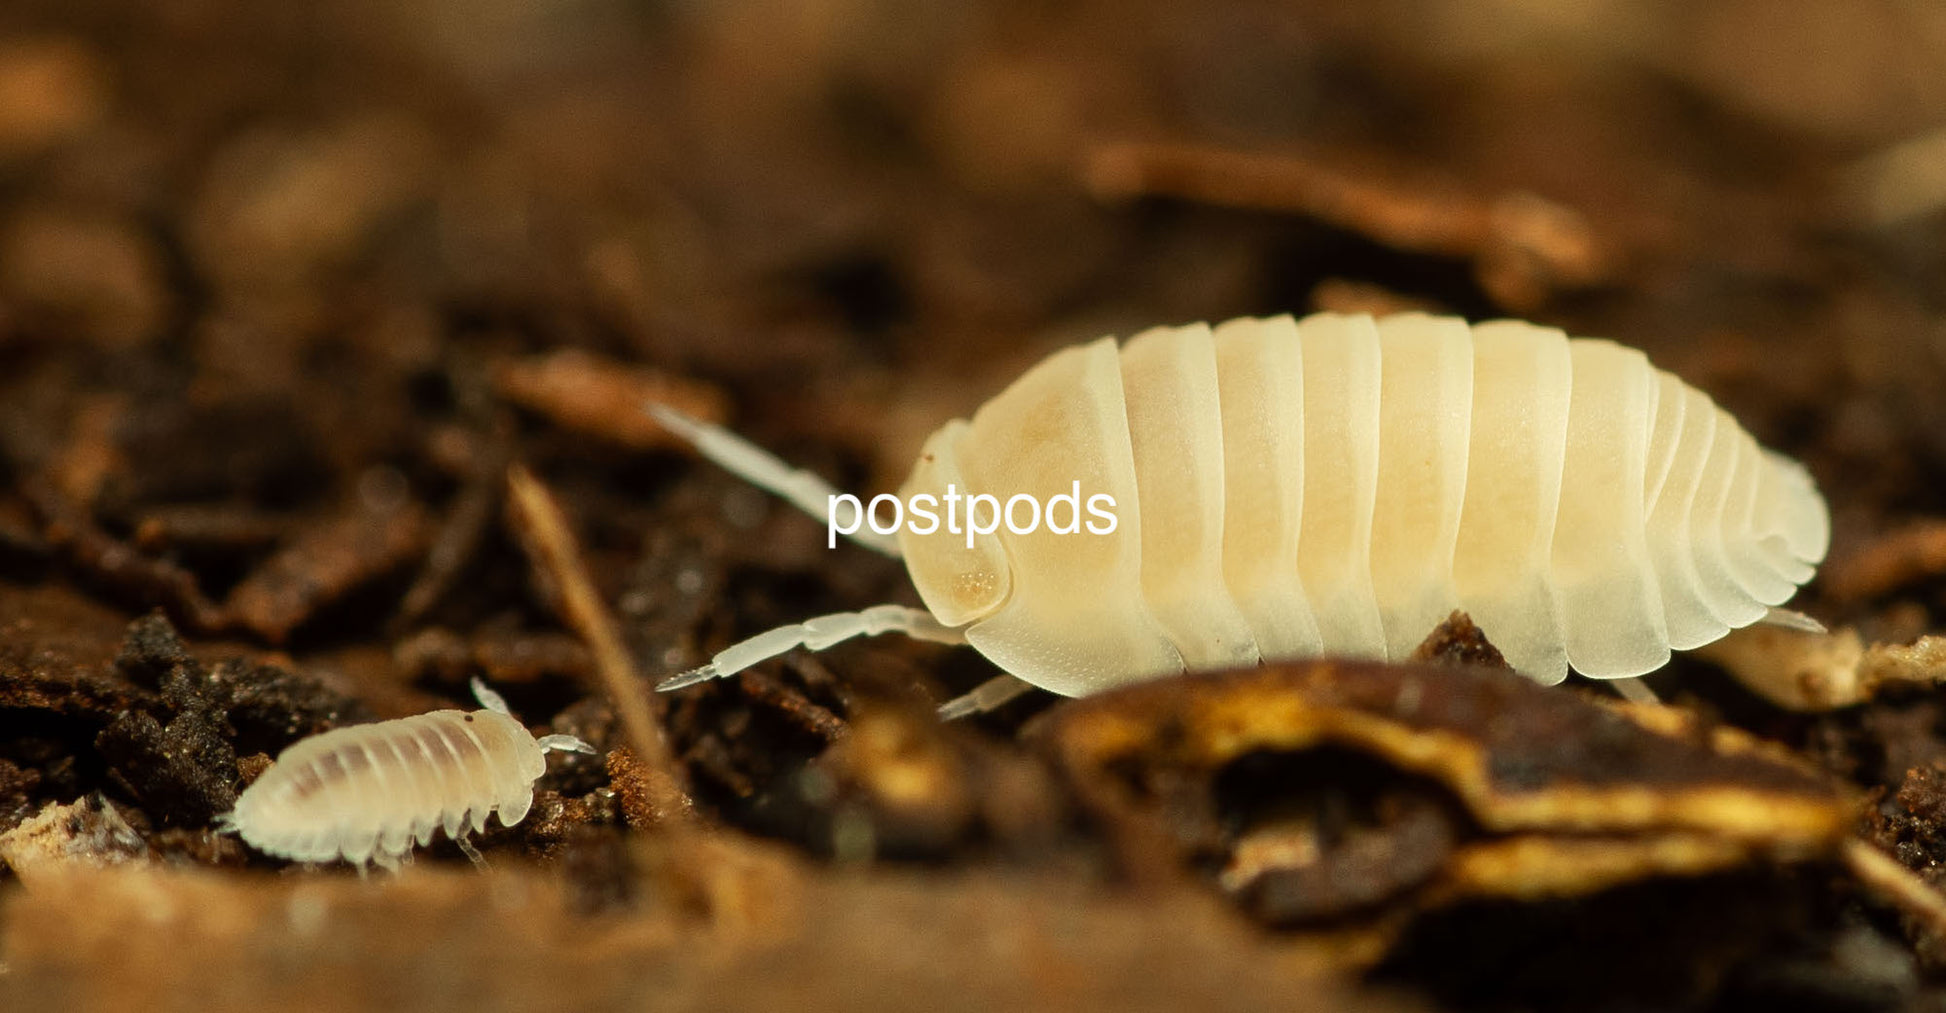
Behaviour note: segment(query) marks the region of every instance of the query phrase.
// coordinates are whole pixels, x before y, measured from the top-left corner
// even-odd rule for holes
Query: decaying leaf
[[[1219,871],[1216,880],[1258,918],[1277,924],[1306,924],[1408,899],[1420,907],[1479,897],[1522,899],[1581,896],[1635,880],[1726,870],[1754,862],[1832,857],[1843,843],[1854,810],[1843,792],[1781,750],[1729,728],[1705,728],[1680,710],[1640,705],[1603,706],[1569,690],[1539,686],[1515,674],[1479,669],[1321,660],[1144,684],[1065,704],[1029,732],[1107,831],[1124,868],[1136,878],[1168,879],[1186,865]]]

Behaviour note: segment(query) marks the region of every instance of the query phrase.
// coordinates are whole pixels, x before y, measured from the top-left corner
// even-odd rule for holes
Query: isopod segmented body
[[[343,859],[362,867],[369,861],[393,869],[416,843],[426,846],[440,827],[476,862],[480,858],[463,834],[484,831],[489,815],[497,813],[503,826],[519,824],[531,807],[534,781],[546,771],[545,753],[551,750],[593,753],[591,745],[569,735],[549,735],[537,739],[511,715],[502,699],[475,679],[474,690],[484,709],[477,711],[441,710],[394,720],[335,729],[299,741],[283,751],[272,766],[240,796],[233,811],[219,818],[219,826],[236,831],[249,846],[268,854],[306,863]]]
[[[1479,324],[1415,313],[1387,317],[1323,314],[1149,329],[1119,346],[1112,337],[1055,352],[975,412],[934,432],[900,494],[903,499],[978,491],[1048,500],[1078,487],[1112,496],[1118,521],[1113,534],[898,532],[898,545],[928,613],[886,607],[829,617],[755,638],[673,685],[728,672],[799,642],[816,648],[844,636],[896,630],[943,641],[961,637],[1014,677],[1072,696],[1155,676],[1320,654],[1401,660],[1454,608],[1466,611],[1519,671],[1550,684],[1574,669],[1597,679],[1636,676],[1664,665],[1672,648],[1693,648],[1763,618],[1812,576],[1829,540],[1827,508],[1803,467],[1762,447],[1706,396],[1621,345],[1510,320]],[[706,454],[806,504],[805,492],[687,427]]]

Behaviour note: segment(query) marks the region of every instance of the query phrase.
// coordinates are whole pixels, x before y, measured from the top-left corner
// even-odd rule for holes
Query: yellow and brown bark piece
[[[1334,917],[1413,894],[1421,905],[1478,897],[1522,899],[1584,895],[1635,880],[1718,871],[1757,861],[1830,857],[1844,839],[1853,809],[1840,789],[1785,754],[1732,729],[1707,727],[1666,708],[1605,706],[1572,691],[1540,686],[1511,673],[1479,669],[1321,660],[1144,684],[1066,704],[1030,732],[1090,812],[1104,825],[1124,868],[1136,878],[1167,878],[1189,865],[1217,871],[1217,880],[1256,916],[1282,925]]]

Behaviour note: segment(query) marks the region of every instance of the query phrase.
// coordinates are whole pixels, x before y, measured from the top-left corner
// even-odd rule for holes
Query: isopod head
[[[899,542],[911,579],[929,611],[942,625],[960,627],[987,617],[1004,605],[1011,591],[1011,570],[1005,550],[993,534],[953,534],[944,519],[931,534],[914,534],[910,524],[900,527]],[[930,495],[944,507],[970,491],[959,463],[959,446],[970,426],[963,420],[953,420],[931,436],[900,494],[901,500],[911,504],[918,495]],[[963,513],[958,519],[963,532],[971,526]]]
[[[918,592],[939,624],[964,629],[965,641],[1005,670],[1062,695],[1084,695],[1116,680],[1149,678],[1183,670],[1184,662],[1143,601],[1139,513],[1123,387],[1121,351],[1112,337],[1058,351],[1017,379],[964,422],[949,422],[932,438],[901,495],[908,504],[921,493],[948,496],[948,487],[981,496],[981,504],[962,498],[957,532],[943,523],[931,535],[911,536],[912,523],[902,527],[901,548]],[[1032,524],[1014,512],[1023,499],[1034,508]],[[1082,520],[1084,502],[1099,513]]]

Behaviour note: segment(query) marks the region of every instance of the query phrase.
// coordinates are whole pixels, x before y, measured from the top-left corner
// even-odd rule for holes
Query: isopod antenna
[[[715,655],[710,663],[661,681],[655,689],[665,692],[732,675],[760,662],[800,647],[818,652],[852,637],[899,633],[917,639],[954,645],[965,644],[963,631],[943,625],[923,610],[887,603],[856,612],[832,614],[769,630],[733,645]]]
[[[687,441],[702,456],[760,488],[775,494],[831,528],[831,505],[841,493],[821,477],[806,470],[794,468],[772,454],[724,428],[694,418],[662,404],[650,402],[644,409],[669,431]],[[894,536],[873,531],[869,524],[857,523],[861,518],[851,517],[850,532],[839,526],[834,529],[857,543],[897,559],[902,555]]]

